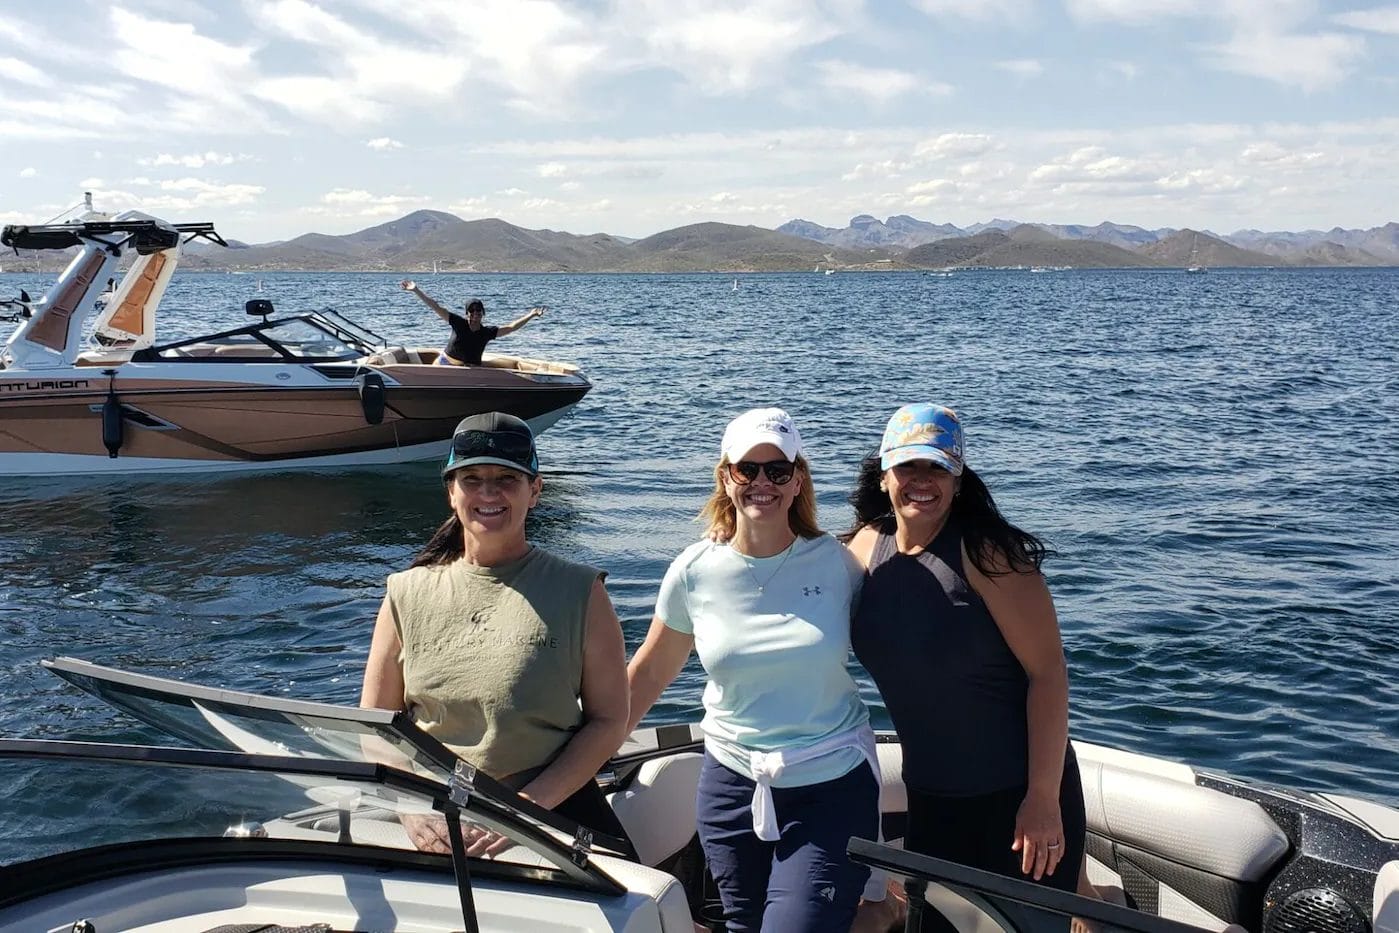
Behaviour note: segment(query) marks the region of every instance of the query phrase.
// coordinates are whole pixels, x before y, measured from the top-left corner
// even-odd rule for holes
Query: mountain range
[[[197,241],[185,248],[185,266],[210,271],[384,271],[417,274],[435,269],[441,272],[680,272],[841,271],[1021,267],[1134,268],[1146,267],[1351,266],[1399,266],[1399,222],[1365,230],[1274,232],[1246,230],[1223,236],[1206,231],[1155,229],[1106,222],[1093,226],[1028,223],[998,219],[964,228],[898,215],[883,220],[859,214],[844,228],[830,228],[797,218],[775,229],[710,222],[683,226],[640,239],[522,228],[499,219],[465,221],[447,212],[419,210],[393,221],[345,235],[310,233],[285,241],[251,245],[230,239],[228,249]],[[4,263],[10,270],[56,270],[65,261],[62,254],[23,253]]]

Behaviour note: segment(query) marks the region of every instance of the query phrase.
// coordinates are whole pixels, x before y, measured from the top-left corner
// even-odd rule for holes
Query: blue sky
[[[93,191],[100,209],[138,207],[173,220],[214,220],[226,235],[258,243],[308,232],[347,233],[424,207],[540,228],[637,236],[705,220],[772,227],[796,217],[840,227],[854,214],[902,214],[963,226],[995,217],[1055,223],[1113,222],[1216,230],[1371,227],[1399,217],[1399,5],[1311,0],[772,0],[618,0],[591,2],[552,0],[148,0],[121,4],[0,0],[0,223],[45,221]]]

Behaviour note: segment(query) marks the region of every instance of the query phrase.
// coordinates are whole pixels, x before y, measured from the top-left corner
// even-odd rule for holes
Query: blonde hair
[[[706,536],[721,541],[731,540],[736,533],[736,508],[726,492],[724,483],[729,463],[728,457],[723,457],[714,469],[715,490],[697,517],[707,523]],[[816,502],[810,470],[805,459],[799,454],[794,461],[795,469],[794,476],[801,481],[801,489],[789,509],[788,520],[790,529],[800,537],[810,539],[818,537],[823,534],[816,521]]]

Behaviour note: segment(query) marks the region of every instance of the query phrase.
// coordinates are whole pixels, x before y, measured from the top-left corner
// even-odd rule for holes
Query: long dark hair
[[[437,529],[422,550],[412,561],[409,568],[449,564],[464,556],[464,529],[458,516],[453,512]]]
[[[1013,570],[1020,571],[1038,571],[1046,557],[1053,553],[1040,539],[1008,522],[998,509],[987,486],[973,469],[965,466],[947,521],[959,524],[968,555],[979,571],[989,576]],[[842,538],[847,541],[864,527],[893,525],[893,506],[888,493],[880,488],[883,472],[878,453],[862,459],[854,489],[846,499],[855,511],[855,524]]]

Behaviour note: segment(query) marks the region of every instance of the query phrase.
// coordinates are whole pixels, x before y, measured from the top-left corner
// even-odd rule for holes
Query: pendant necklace
[[[758,594],[762,595],[766,585],[770,584],[781,571],[787,560],[795,549],[796,538],[785,550],[781,560],[773,571],[764,580],[760,581],[754,572],[748,556],[734,549],[742,561],[744,566],[757,589]]]

